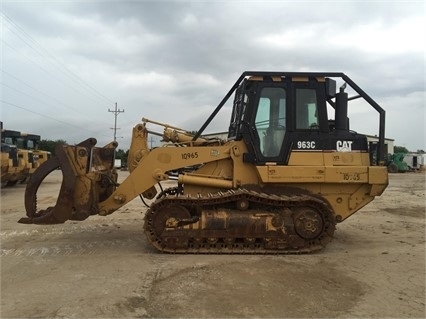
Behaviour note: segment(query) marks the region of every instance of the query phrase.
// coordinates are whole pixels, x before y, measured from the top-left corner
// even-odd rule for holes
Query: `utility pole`
[[[119,113],[124,113],[124,108],[123,110],[117,109],[117,103],[115,103],[115,110],[112,110],[108,109],[108,112],[114,113],[115,118],[114,127],[115,128],[112,128],[114,132],[114,142],[116,142],[116,138],[117,122],[117,117]]]

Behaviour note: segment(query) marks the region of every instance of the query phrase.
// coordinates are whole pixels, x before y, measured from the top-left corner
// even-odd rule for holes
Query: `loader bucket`
[[[117,143],[113,142],[101,148],[95,146],[97,141],[93,138],[90,138],[74,146],[65,145],[56,147],[56,157],[52,157],[41,165],[32,175],[27,184],[25,192],[25,207],[27,217],[21,218],[18,222],[29,224],[55,224],[62,223],[69,219],[76,220],[83,220],[92,215],[98,213],[97,204],[110,196],[117,186],[117,173],[114,167],[114,155]],[[60,168],[63,176],[58,198],[55,206],[42,210],[37,211],[37,192],[44,179],[53,171]]]

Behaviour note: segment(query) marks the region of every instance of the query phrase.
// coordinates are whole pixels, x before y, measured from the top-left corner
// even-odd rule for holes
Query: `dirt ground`
[[[25,215],[23,201],[25,184],[1,190],[1,317],[112,318],[153,317],[216,318],[242,317],[273,318],[301,317],[384,318],[425,318],[425,173],[420,173],[390,174],[390,185],[384,194],[347,220],[337,226],[334,241],[322,252],[309,255],[182,255],[160,254],[149,246],[142,229],[145,206],[137,199],[108,217],[94,216],[83,222],[67,222],[61,225],[44,226],[18,224],[17,220]],[[38,201],[42,207],[55,202],[61,179],[60,171],[51,174],[39,192]],[[127,172],[120,172],[120,177],[124,178]]]

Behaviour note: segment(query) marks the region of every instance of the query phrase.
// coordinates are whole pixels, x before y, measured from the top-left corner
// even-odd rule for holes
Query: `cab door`
[[[287,123],[286,122],[286,91],[281,87],[263,87],[260,92],[260,96],[257,105],[255,114],[254,127],[259,140],[258,150],[261,157],[266,160],[269,159],[276,159],[281,153],[286,132]]]
[[[246,135],[245,139],[249,149],[252,154],[248,158],[250,162],[254,162],[258,165],[262,165],[268,162],[272,162],[283,163],[285,156],[285,143],[287,132],[288,121],[287,110],[287,98],[288,94],[285,82],[258,82],[251,87],[252,91],[257,93],[251,95],[250,104],[250,110],[247,114],[246,120],[250,125],[249,134]]]

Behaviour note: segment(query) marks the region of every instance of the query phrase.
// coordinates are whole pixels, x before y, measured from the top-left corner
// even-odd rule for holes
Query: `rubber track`
[[[288,196],[280,195],[271,195],[244,189],[238,189],[204,195],[171,195],[161,198],[154,202],[146,214],[144,228],[148,240],[154,247],[163,252],[175,253],[210,254],[294,254],[309,253],[321,250],[332,240],[336,224],[334,216],[328,205],[323,201],[315,197],[307,195]],[[174,204],[189,207],[197,206],[204,209],[212,206],[216,207],[234,202],[241,199],[245,199],[250,202],[260,204],[264,207],[266,207],[265,212],[278,208],[287,208],[292,209],[305,206],[314,207],[319,211],[322,216],[324,224],[323,232],[313,240],[304,240],[307,244],[303,247],[294,248],[291,242],[288,243],[288,247],[277,249],[266,249],[261,241],[254,244],[244,243],[238,243],[226,244],[222,242],[212,244],[205,242],[200,245],[190,245],[185,248],[179,248],[167,247],[165,242],[156,235],[152,227],[156,213],[160,208]],[[188,237],[188,242],[193,241]]]

